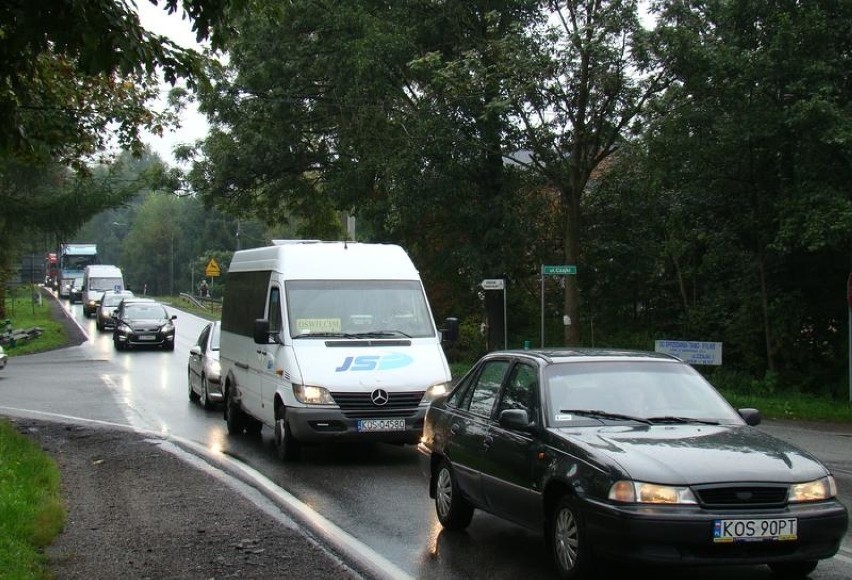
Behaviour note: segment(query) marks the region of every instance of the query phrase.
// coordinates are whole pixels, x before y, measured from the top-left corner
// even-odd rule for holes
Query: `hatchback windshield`
[[[696,371],[687,365],[648,361],[634,362],[607,361],[557,364],[549,365],[545,371],[547,391],[551,409],[549,423],[555,427],[593,419],[595,415],[592,411],[662,422],[684,420],[708,421],[726,424],[742,424],[743,420],[714,388]]]
[[[375,281],[353,280],[321,280],[311,281],[300,280],[286,282],[289,326],[292,337],[351,335],[426,337],[434,336],[435,332],[422,287],[418,281],[379,280]]]

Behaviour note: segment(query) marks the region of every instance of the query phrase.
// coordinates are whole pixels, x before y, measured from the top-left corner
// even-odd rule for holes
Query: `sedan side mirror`
[[[529,431],[535,425],[530,420],[527,410],[521,409],[506,409],[499,414],[498,423],[499,421],[500,426],[513,430],[524,431]]]
[[[760,424],[762,420],[759,410],[752,408],[743,408],[738,410],[738,412],[748,425],[752,426],[756,426]]]

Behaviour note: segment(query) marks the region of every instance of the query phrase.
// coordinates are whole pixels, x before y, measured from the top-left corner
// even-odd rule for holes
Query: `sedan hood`
[[[551,433],[568,445],[563,449],[570,450],[572,446],[580,447],[593,456],[605,456],[623,470],[629,478],[639,481],[676,485],[715,483],[745,480],[767,482],[801,482],[813,480],[826,475],[827,471],[817,459],[808,453],[752,427],[742,426],[670,425],[633,426],[618,426],[551,429]]]
[[[139,320],[127,321],[124,323],[131,327],[134,331],[154,329],[158,329],[167,323],[170,319],[141,319]]]

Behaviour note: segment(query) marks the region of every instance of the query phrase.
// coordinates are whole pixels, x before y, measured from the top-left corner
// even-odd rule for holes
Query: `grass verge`
[[[14,330],[38,327],[42,329],[42,334],[36,338],[28,341],[18,342],[14,346],[4,345],[4,350],[9,357],[47,351],[64,346],[68,341],[68,337],[61,323],[53,318],[48,302],[51,298],[43,295],[40,301],[33,300],[30,287],[22,287],[12,290],[6,297],[6,313],[12,329]],[[5,324],[5,320],[0,320],[0,324]],[[5,331],[5,327],[1,327],[0,331]]]
[[[19,433],[8,421],[0,420],[0,569],[4,578],[45,579],[51,577],[42,550],[50,544],[63,527],[66,515],[60,494],[60,474],[53,460],[35,444]]]

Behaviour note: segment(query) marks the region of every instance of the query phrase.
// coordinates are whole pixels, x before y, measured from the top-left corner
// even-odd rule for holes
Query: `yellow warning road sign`
[[[216,260],[211,258],[206,267],[205,275],[209,277],[216,277],[220,276],[220,267]]]

